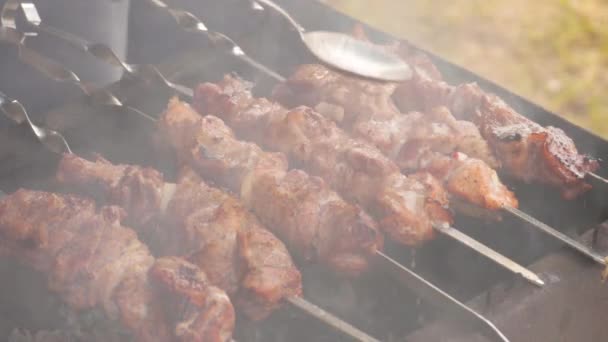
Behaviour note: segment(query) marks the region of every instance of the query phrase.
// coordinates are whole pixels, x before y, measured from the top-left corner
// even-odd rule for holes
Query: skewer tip
[[[588,172],[587,175],[589,177],[593,179],[603,183],[603,184],[608,185],[608,179],[605,178],[597,174],[592,172]]]
[[[435,225],[434,228],[440,232],[459,242],[491,260],[513,273],[521,276],[536,286],[543,286],[544,282],[538,275],[527,268],[519,264],[469,236],[454,228],[446,225]]]
[[[298,296],[286,298],[286,301],[293,306],[314,317],[337,330],[356,341],[367,342],[378,342],[380,341],[374,338],[350,324],[333,315],[314,304],[303,298]]]
[[[535,227],[579,252],[602,266],[607,266],[606,257],[602,256],[589,247],[539,220],[522,211],[519,209],[511,207],[503,207],[503,211],[504,211],[525,222]]]

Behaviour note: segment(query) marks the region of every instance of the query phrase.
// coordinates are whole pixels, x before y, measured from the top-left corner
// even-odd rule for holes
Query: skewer
[[[57,154],[68,153],[72,153],[71,149],[65,139],[60,133],[50,129],[33,124],[24,108],[19,101],[11,98],[0,92],[0,110],[8,117],[19,124],[26,122],[39,141],[52,152]],[[352,325],[342,320],[336,316],[324,310],[302,297],[293,297],[285,299],[287,304],[304,312],[354,341],[371,342],[379,342],[379,341]],[[175,184],[166,183],[165,187],[175,187]]]
[[[458,230],[452,227],[437,225],[433,227],[438,231],[447,236],[480,253],[506,269],[516,274],[518,274],[531,283],[542,287],[545,283],[539,276],[527,268],[515,262],[483,244]]]
[[[461,320],[475,327],[487,337],[494,341],[509,342],[508,338],[489,320],[445,292],[406,267],[396,261],[381,251],[376,251],[376,259],[380,266],[386,270],[396,278],[409,286],[420,298],[424,298],[442,310],[449,318]]]
[[[601,265],[606,266],[606,262],[605,258],[594,251],[590,248],[555,229],[538,220],[526,213],[518,209],[509,207],[504,207],[503,210],[517,218],[532,224],[540,230],[549,235],[557,239]]]
[[[352,325],[327,312],[301,297],[291,297],[286,300],[291,306],[300,310],[305,313],[318,319],[333,327],[336,331],[340,331],[345,335],[360,341],[379,341],[356,328]]]
[[[608,185],[608,179],[604,178],[601,176],[593,172],[588,172],[587,175],[590,178],[600,182],[604,184],[604,185]]]
[[[122,67],[124,71],[136,77],[141,77],[141,74],[136,72],[139,66],[125,63],[107,45],[89,42],[77,36],[43,24],[34,3],[25,2],[20,4],[27,21],[33,27],[64,40],[74,46],[110,64]],[[436,230],[472,249],[513,273],[520,275],[535,285],[541,286],[545,283],[533,272],[459,231],[453,228],[448,229],[435,227]],[[148,0],[153,4],[170,12],[183,29],[189,31],[201,31],[208,35],[217,44],[219,39],[233,46],[230,51],[243,51],[231,39],[220,33],[208,31],[206,27],[199,19],[189,12],[169,8],[166,4],[159,0]],[[247,60],[249,64],[277,81],[285,81],[283,77],[253,60],[243,52],[238,55]],[[171,83],[154,67],[154,73],[161,78],[161,83],[168,84],[180,94],[192,98],[193,90],[182,85]],[[151,120],[156,120],[145,113],[137,113]]]

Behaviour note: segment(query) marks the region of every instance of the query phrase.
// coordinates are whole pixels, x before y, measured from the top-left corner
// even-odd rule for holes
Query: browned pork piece
[[[264,152],[257,145],[237,140],[232,132],[221,119],[212,116],[202,117],[186,103],[173,99],[160,120],[160,130],[168,141],[173,146],[183,162],[189,163],[197,172],[239,194],[245,205],[249,208],[289,246],[290,250],[307,260],[322,262],[340,273],[351,274],[361,273],[367,268],[370,256],[382,247],[382,235],[378,232],[372,219],[358,207],[346,202],[328,187],[321,178],[312,177],[300,170],[288,170],[287,160],[282,154]]]
[[[506,172],[525,182],[537,182],[547,184],[558,188],[565,199],[572,199],[589,190],[591,186],[584,179],[588,172],[593,172],[599,168],[598,161],[579,153],[573,141],[561,129],[551,126],[543,127],[520,114],[495,95],[485,92],[475,83],[452,86],[442,81],[441,74],[429,57],[403,42],[398,42],[386,48],[398,54],[414,68],[414,78],[400,84],[395,91],[393,97],[401,111],[418,110],[430,110],[439,105],[448,107],[458,119],[470,121],[477,126],[504,168]],[[368,40],[362,26],[358,25],[354,29],[353,35],[363,40]]]
[[[135,165],[112,164],[98,155],[96,161],[89,161],[73,154],[65,154],[59,164],[56,179],[63,185],[69,186],[80,192],[103,197],[110,203],[133,209],[127,213],[132,216],[134,221],[152,217],[151,213],[156,213],[155,219],[162,222],[156,232],[156,239],[162,241],[162,253],[166,255],[184,255],[204,271],[212,283],[226,291],[235,301],[237,308],[246,313],[251,319],[263,319],[275,309],[285,298],[302,295],[301,276],[283,243],[261,225],[255,217],[237,199],[223,191],[208,185],[190,169],[184,169],[176,185],[165,183],[163,175],[156,170]],[[141,195],[155,195],[143,201]]]
[[[201,113],[217,115],[230,125],[240,137],[258,143],[264,148],[285,153],[295,164],[304,168],[313,175],[321,177],[347,199],[359,203],[368,209],[380,224],[381,229],[398,242],[410,245],[418,245],[434,236],[433,225],[451,223],[451,215],[446,209],[447,199],[440,186],[431,176],[422,174],[411,177],[404,176],[396,165],[373,146],[350,138],[330,120],[306,107],[300,107],[288,110],[264,98],[253,98],[250,89],[250,84],[233,76],[227,76],[218,85],[207,83],[199,86],[195,93],[195,104]]]
[[[451,86],[444,82],[432,79],[421,73],[415,73],[413,79],[406,82],[398,88],[393,97],[402,110],[425,109],[438,105],[444,105],[450,108],[456,117],[474,122],[490,145],[506,171],[515,177],[526,182],[537,182],[547,184],[558,188],[565,199],[573,199],[590,189],[591,185],[585,181],[586,173],[595,171],[599,166],[598,161],[579,153],[573,141],[561,129],[551,126],[543,127],[520,114],[495,95],[484,92],[478,85],[474,83]]]
[[[487,164],[498,165],[486,143],[475,126],[467,122],[456,120],[446,108],[434,108],[427,114],[416,112],[401,114],[393,104],[390,91],[387,84],[357,78],[343,74],[320,65],[303,65],[291,76],[287,82],[277,87],[275,95],[280,101],[289,105],[305,105],[314,107],[324,117],[336,120],[336,112],[343,113],[344,120],[337,123],[351,131],[353,137],[372,144],[394,161],[404,172],[427,171],[442,180],[447,191],[452,195],[484,208],[497,211],[504,206],[517,207],[518,203],[513,193],[501,183],[495,171]],[[472,157],[452,158],[454,152],[459,151]],[[368,103],[365,107],[360,102]]]
[[[0,199],[0,255],[14,258],[47,275],[50,290],[56,292],[75,311],[97,307],[102,308],[109,318],[118,320],[129,330],[137,341],[226,341],[230,339],[234,325],[234,310],[227,295],[219,289],[210,285],[202,271],[192,264],[177,258],[163,258],[155,260],[145,245],[139,241],[134,230],[121,226],[120,219],[125,215],[121,208],[110,206],[96,208],[94,201],[74,196],[21,189]],[[179,310],[182,304],[187,302],[188,310]],[[162,286],[154,286],[153,280]]]

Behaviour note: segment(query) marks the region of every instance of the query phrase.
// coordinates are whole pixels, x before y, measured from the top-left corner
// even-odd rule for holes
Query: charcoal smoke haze
[[[375,269],[360,279],[339,279],[325,270],[302,263],[306,298],[382,340],[403,341],[408,334],[430,322],[440,314],[426,301],[420,299],[381,272]],[[65,134],[68,141],[79,155],[90,156],[92,152],[98,152],[114,162],[130,163],[156,167],[164,172],[168,179],[175,179],[175,162],[150,142],[154,126],[139,118],[89,107],[81,103],[58,108],[47,113],[44,122]],[[167,63],[167,67],[181,76],[176,80],[192,86],[199,82],[218,80],[225,72],[237,70],[235,64],[207,49],[195,57],[183,57],[186,51],[205,48],[204,39],[180,32],[170,18],[154,10],[143,1],[132,1],[129,59],[133,63]],[[286,76],[297,64],[314,61],[311,57],[282,24],[280,19],[248,14],[242,0],[176,0],[169,3],[191,11],[204,20],[209,27],[227,33],[255,58]],[[419,273],[462,301],[481,295],[494,284],[504,281],[511,286],[516,280],[466,249],[441,238],[417,250],[414,265],[410,250],[389,244],[387,251],[404,265],[410,265]],[[73,328],[56,315],[56,303],[44,290],[44,281],[19,269],[14,261],[0,260],[0,271],[3,281],[0,305],[0,338],[10,335],[15,341],[36,340],[38,329],[49,330],[40,334],[73,334]],[[493,224],[458,217],[457,226],[524,264],[529,264],[559,247],[540,234],[534,233],[514,220]],[[523,185],[512,181],[523,206],[547,223],[566,230],[586,229],[597,222],[597,206],[606,203],[601,199],[588,198],[572,203],[565,203],[543,187]],[[240,342],[327,341],[341,341],[335,333],[297,312],[284,307],[264,322],[239,321],[235,339]],[[565,125],[582,150],[608,156],[608,144],[572,127],[547,113],[466,71],[434,57],[441,70],[451,82],[477,81],[484,87],[500,95],[522,113],[560,127]],[[30,187],[44,186],[53,173],[52,162],[21,162],[36,155],[27,149],[13,150],[11,146],[1,143],[0,150],[0,184]],[[350,32],[353,22],[330,11],[323,11],[308,1],[285,0],[280,2],[308,28]],[[126,83],[115,89],[131,104],[155,117],[163,111],[172,93],[165,90]],[[11,168],[17,161],[39,171],[33,176]],[[66,59],[67,66],[77,68],[88,79],[92,70]],[[243,76],[257,83],[265,81],[263,77],[245,71]],[[389,37],[371,31],[371,38],[379,42],[390,42]],[[25,94],[41,94],[55,85],[46,82],[43,88]],[[85,63],[96,62],[93,58],[75,55]],[[34,74],[27,74],[28,88],[36,79]],[[115,79],[117,75],[101,73],[109,80]],[[40,107],[37,113],[44,114],[49,108]],[[268,95],[267,88],[259,87],[262,95]],[[88,39],[108,42],[89,35]],[[13,330],[16,326],[31,332]],[[123,3],[127,1],[104,1],[108,3]],[[71,31],[59,23],[52,24]],[[65,325],[65,330],[53,331]],[[123,19],[112,17],[111,22]],[[65,101],[60,95],[56,101]],[[29,318],[34,324],[26,324]]]

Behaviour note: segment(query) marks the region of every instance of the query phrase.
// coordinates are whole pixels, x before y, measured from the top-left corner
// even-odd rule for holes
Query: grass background
[[[367,23],[398,36],[405,38],[420,46],[468,68],[534,101],[603,136],[608,138],[608,73],[608,0],[430,0],[324,0],[330,5]]]

